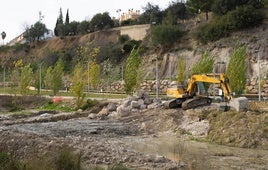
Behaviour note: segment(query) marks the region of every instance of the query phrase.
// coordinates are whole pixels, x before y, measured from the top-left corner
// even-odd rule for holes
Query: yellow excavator
[[[209,74],[195,74],[191,76],[186,88],[186,89],[182,87],[171,88],[167,88],[167,97],[175,98],[164,103],[165,107],[168,108],[176,108],[180,107],[185,110],[196,107],[210,105],[212,102],[212,98],[209,97],[208,94],[202,94],[201,91],[200,85],[204,83],[214,84],[218,84],[220,85],[220,89],[222,93],[222,94],[219,95],[226,100],[225,101],[229,102],[230,101],[232,96],[231,94],[231,90],[229,84],[229,79],[222,73],[213,73]]]

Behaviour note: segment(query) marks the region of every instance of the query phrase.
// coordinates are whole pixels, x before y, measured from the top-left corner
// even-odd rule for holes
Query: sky
[[[1,2],[0,17],[0,33],[5,32],[7,37],[4,39],[4,43],[6,43],[18,36],[23,32],[27,26],[31,26],[39,20],[39,16],[40,11],[43,16],[42,23],[44,23],[48,29],[54,30],[57,18],[59,15],[59,11],[61,7],[64,19],[66,15],[67,9],[69,9],[69,15],[70,21],[76,21],[80,22],[86,19],[91,19],[95,14],[100,13],[109,12],[111,17],[118,17],[117,9],[121,9],[121,14],[128,11],[128,9],[139,10],[143,13],[142,8],[146,6],[148,2],[159,6],[161,10],[167,8],[170,1],[168,0],[95,0],[97,1],[89,0],[9,0]],[[4,44],[1,37],[0,45]]]

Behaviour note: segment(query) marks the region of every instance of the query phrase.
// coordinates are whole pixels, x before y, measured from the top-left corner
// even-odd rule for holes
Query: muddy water
[[[172,135],[165,135],[160,137],[133,138],[129,139],[129,141],[133,148],[138,151],[149,154],[153,154],[167,157],[177,162],[181,162],[185,163],[185,168],[198,169],[220,169],[224,170],[235,169],[261,169],[268,170],[268,150],[253,149],[249,149],[237,148],[200,142],[185,140],[176,137]]]

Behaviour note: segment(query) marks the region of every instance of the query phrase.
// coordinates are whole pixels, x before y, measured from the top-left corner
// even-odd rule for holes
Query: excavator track
[[[185,110],[198,107],[199,106],[206,106],[211,104],[212,103],[212,99],[208,97],[197,97],[199,98],[195,98],[189,99],[187,100],[182,103],[182,109]]]
[[[186,100],[186,98],[183,98],[179,99],[173,99],[165,102],[164,104],[165,108],[169,109],[173,108],[177,108],[181,107],[182,103]]]

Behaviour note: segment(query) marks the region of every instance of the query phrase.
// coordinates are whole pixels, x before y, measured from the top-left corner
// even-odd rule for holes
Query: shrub
[[[7,170],[22,170],[24,165],[19,161],[12,155],[6,152],[2,151],[0,153],[0,169]]]
[[[123,34],[125,35],[120,35],[119,40],[119,42],[123,44],[124,43],[130,40],[130,39],[129,35]]]
[[[251,6],[243,6],[239,7],[235,10],[230,12],[230,14],[229,14],[232,20],[231,19],[231,24],[233,25],[236,30],[241,29],[248,28],[259,25],[262,21],[263,17],[260,11]]]
[[[182,38],[183,33],[182,29],[178,26],[170,25],[158,25],[153,27],[152,28],[151,36],[152,38],[152,43],[157,46],[158,45],[169,46],[173,45],[176,41],[178,41],[181,36]]]
[[[77,155],[71,152],[71,150],[66,148],[61,150],[56,161],[56,169],[61,170],[80,170],[81,168],[81,155]]]
[[[200,26],[196,34],[196,38],[202,43],[206,43],[210,41],[215,41],[221,39],[219,38],[227,37],[232,31],[236,31],[242,29],[253,27],[259,25],[262,21],[263,17],[262,13],[258,10],[251,6],[242,6],[240,7],[239,7],[235,10],[228,12],[227,14],[220,17],[214,17],[212,21],[209,23]]]

